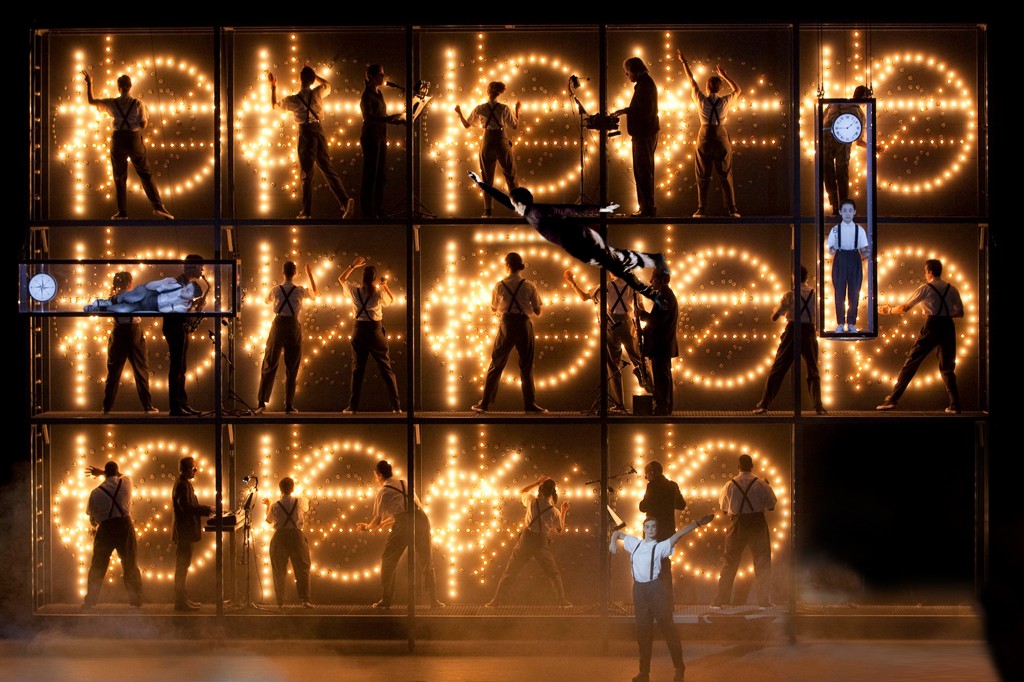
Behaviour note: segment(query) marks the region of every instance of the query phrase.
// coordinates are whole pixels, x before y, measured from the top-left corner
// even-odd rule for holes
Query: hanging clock
[[[841,113],[834,121],[831,128],[833,136],[841,143],[848,144],[853,142],[860,138],[862,131],[862,125],[860,119],[855,115],[851,113]]]
[[[46,273],[37,273],[30,278],[28,285],[29,295],[35,300],[39,302],[46,302],[52,299],[55,295],[57,291],[57,284],[55,279],[50,275]]]

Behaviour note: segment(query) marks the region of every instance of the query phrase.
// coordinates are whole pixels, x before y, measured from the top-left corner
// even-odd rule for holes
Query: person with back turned
[[[136,608],[143,603],[141,576],[137,561],[137,540],[131,516],[133,486],[130,477],[120,474],[117,461],[108,461],[103,469],[88,466],[87,470],[93,477],[104,475],[104,481],[91,492],[86,510],[95,533],[92,559],[88,573],[87,590],[83,608],[87,610],[96,604],[105,578],[112,552],[116,551],[122,565],[123,581],[129,597],[129,603]]]

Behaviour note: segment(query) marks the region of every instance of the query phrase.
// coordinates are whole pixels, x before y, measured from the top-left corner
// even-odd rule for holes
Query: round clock
[[[843,113],[838,116],[833,123],[832,128],[832,133],[837,140],[842,143],[852,143],[860,137],[862,130],[862,125],[860,120],[856,115],[849,113]]]
[[[29,280],[28,289],[30,295],[35,301],[44,302],[51,300],[57,292],[57,284],[54,278],[50,275],[46,273],[37,273]]]

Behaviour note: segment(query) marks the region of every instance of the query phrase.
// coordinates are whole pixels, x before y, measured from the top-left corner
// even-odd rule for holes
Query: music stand
[[[243,535],[243,552],[241,561],[246,567],[246,578],[245,599],[244,603],[239,605],[239,608],[248,608],[262,610],[267,610],[264,606],[254,603],[251,594],[251,563],[257,559],[255,547],[252,543],[252,512],[258,493],[258,479],[254,476],[247,476],[243,479],[243,483],[248,483],[251,479],[252,485],[247,492],[243,492],[244,500],[241,506],[241,510],[243,517],[242,525]],[[249,556],[251,549],[252,555],[252,562]]]
[[[418,120],[420,116],[426,109],[433,97],[429,95],[430,81],[418,81],[416,91],[411,98],[411,115],[406,118],[407,122],[410,126]],[[412,212],[412,218],[417,220],[437,217],[414,192]],[[405,213],[399,208],[386,215],[390,218],[402,217]],[[404,198],[399,203],[400,207],[405,203]],[[414,164],[414,171],[418,164]],[[414,182],[414,187],[418,184]]]

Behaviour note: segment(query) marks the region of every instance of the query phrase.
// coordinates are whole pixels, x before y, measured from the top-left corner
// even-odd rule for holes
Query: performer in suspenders
[[[142,101],[130,96],[132,84],[130,76],[122,75],[117,79],[118,97],[101,99],[94,97],[92,76],[86,71],[82,71],[87,87],[87,99],[90,104],[103,110],[113,118],[113,128],[110,150],[111,164],[116,196],[117,211],[111,219],[127,219],[127,178],[129,157],[134,166],[140,182],[156,216],[167,219],[174,219],[162,203],[153,179],[141,130],[149,124],[148,112]]]
[[[566,526],[566,519],[570,506],[569,501],[564,501],[557,508],[558,498],[555,481],[542,475],[536,481],[521,488],[519,493],[526,512],[524,526],[517,539],[493,598],[486,606],[493,607],[505,605],[508,591],[520,572],[531,558],[535,559],[552,586],[556,604],[569,609],[573,605],[567,600],[560,572],[551,550],[551,533],[564,533]],[[539,489],[535,496],[531,491],[535,488]]]
[[[851,199],[846,199],[841,202],[839,211],[842,221],[832,228],[826,242],[826,247],[833,260],[831,276],[834,289],[837,326],[835,332],[858,333],[856,325],[859,303],[859,296],[863,278],[863,261],[870,257],[870,246],[867,234],[863,227],[853,221],[856,210],[856,203]]]
[[[669,583],[663,579],[662,572],[668,563],[676,543],[685,535],[713,520],[714,516],[709,514],[659,541],[659,521],[649,516],[644,522],[642,539],[617,530],[613,531],[608,550],[613,554],[617,553],[619,540],[630,555],[633,581],[633,603],[639,654],[639,673],[632,678],[633,682],[648,682],[653,644],[653,627],[656,622],[669,649],[675,669],[674,680],[681,682],[684,678],[685,669],[679,637],[674,627],[673,604]]]
[[[105,476],[104,481],[91,492],[87,506],[87,513],[95,532],[93,555],[87,579],[87,592],[83,607],[87,609],[96,604],[104,581],[112,552],[116,550],[122,564],[123,580],[131,606],[140,607],[143,600],[142,593],[141,574],[137,564],[137,541],[131,517],[132,483],[130,478],[119,473],[118,464],[114,461],[108,461],[103,469],[88,467],[87,471],[93,476]]]
[[[727,75],[721,65],[716,65],[716,74],[707,79],[707,93],[701,91],[694,77],[687,60],[681,50],[677,50],[677,56],[691,85],[691,98],[696,105],[701,125],[697,137],[695,153],[695,169],[698,198],[698,207],[692,217],[706,217],[708,205],[707,201],[712,171],[718,174],[728,215],[735,218],[740,217],[736,204],[732,167],[732,152],[731,141],[726,125],[729,107],[743,94],[740,86]],[[719,95],[723,82],[732,89],[727,95]]]
[[[785,313],[787,324],[780,341],[773,364],[768,374],[762,398],[753,411],[754,414],[765,414],[781,387],[783,381],[793,362],[793,347],[798,332],[802,358],[806,368],[808,389],[810,393],[813,407],[818,414],[826,413],[821,398],[820,376],[818,366],[818,347],[814,321],[817,308],[815,301],[815,290],[806,284],[808,272],[806,267],[801,266],[801,278],[800,297],[794,307],[793,290],[786,291],[770,317],[774,322]],[[799,333],[795,328],[799,323]]]
[[[773,510],[777,502],[776,495],[767,481],[752,475],[753,464],[752,459],[748,454],[741,454],[738,461],[740,473],[725,484],[720,494],[720,508],[730,517],[730,525],[725,537],[724,562],[720,575],[717,593],[711,606],[717,608],[731,603],[733,585],[743,551],[749,545],[753,561],[756,589],[759,607],[767,608],[773,606],[770,600],[771,580],[771,552],[770,533],[764,512]]]
[[[633,368],[632,371],[642,389],[649,393],[654,391],[646,361],[641,354],[636,324],[640,316],[640,308],[636,292],[623,280],[613,273],[609,273],[609,277],[606,297],[608,306],[607,321],[607,342],[606,357],[610,379],[610,395],[613,405],[624,410],[624,397],[621,370],[626,364],[622,358],[624,352]],[[600,304],[600,285],[596,286],[589,292],[585,292],[577,283],[571,270],[566,270],[563,276],[581,299]]]
[[[483,398],[470,409],[485,413],[496,398],[502,374],[513,347],[518,355],[523,398],[525,411],[538,413],[548,411],[536,404],[533,374],[534,346],[534,334],[531,316],[539,316],[543,307],[535,285],[520,275],[526,266],[519,253],[509,251],[504,260],[508,276],[497,283],[492,293],[491,311],[501,316],[499,330],[493,345],[491,361],[487,371]]]
[[[681,493],[678,484],[665,476],[663,466],[658,460],[652,460],[645,465],[644,474],[647,484],[644,496],[639,504],[639,510],[657,522],[657,533],[654,538],[659,541],[670,538],[676,531],[676,512],[686,509],[686,502]],[[666,584],[669,603],[673,603],[674,596],[672,575],[670,559],[666,556],[662,560],[660,577]]]
[[[255,412],[259,414],[264,412],[271,395],[280,359],[283,353],[286,373],[285,396],[285,413],[298,412],[294,405],[297,377],[302,357],[302,328],[299,316],[303,303],[307,298],[320,296],[309,265],[305,265],[305,272],[310,284],[309,289],[292,283],[296,272],[296,264],[292,261],[285,261],[282,270],[284,282],[271,289],[266,298],[266,303],[273,305],[275,316],[266,343],[258,392],[258,406]]]
[[[507,135],[506,129],[517,129],[521,103],[516,101],[514,110],[496,100],[507,88],[504,83],[496,81],[488,84],[487,90],[488,102],[475,107],[468,118],[464,117],[459,104],[454,107],[465,129],[478,124],[483,130],[479,153],[480,171],[484,183],[493,184],[495,165],[500,165],[509,191],[517,186],[515,157],[512,151],[512,144]],[[485,209],[482,217],[492,217],[493,196],[485,192],[484,197]]]
[[[108,341],[107,354],[107,372],[102,409],[104,414],[109,413],[113,408],[125,362],[130,362],[133,372],[136,389],[144,412],[151,414],[160,412],[153,404],[149,381],[148,352],[140,317],[132,316],[116,316]],[[113,275],[112,299],[131,289],[133,279],[130,272],[122,271]]]
[[[343,211],[342,219],[354,216],[355,200],[347,191],[340,176],[334,168],[329,154],[327,140],[321,121],[324,113],[323,98],[333,92],[330,83],[319,75],[309,66],[304,66],[299,73],[301,89],[298,93],[277,99],[276,89],[279,79],[272,73],[267,74],[271,87],[271,107],[279,106],[292,113],[299,128],[297,151],[300,169],[302,209],[297,217],[301,219],[310,218],[312,209],[312,186],[314,165],[320,170]]]
[[[952,414],[961,412],[960,398],[955,374],[956,356],[956,334],[954,318],[964,317],[964,305],[956,287],[942,279],[942,262],[936,259],[930,259],[925,262],[925,283],[918,288],[904,304],[893,306],[881,306],[879,312],[886,314],[902,314],[920,303],[926,315],[926,320],[913,347],[909,352],[892,391],[876,409],[885,411],[894,409],[922,362],[933,350],[937,349],[940,374],[947,390],[949,403],[944,412]]]
[[[598,232],[580,222],[581,218],[591,218],[600,213],[611,214],[619,205],[613,204],[603,207],[568,204],[543,204],[534,202],[532,193],[524,187],[516,187],[507,195],[481,180],[477,173],[470,171],[469,175],[483,191],[520,215],[544,238],[559,246],[576,259],[587,264],[604,268],[624,280],[633,288],[659,306],[665,305],[654,289],[640,281],[633,271],[640,268],[652,268],[669,272],[662,253],[650,253],[616,248],[607,244]]]
[[[304,607],[309,608],[313,606],[310,596],[310,572],[311,562],[308,542],[302,530],[308,508],[308,502],[305,498],[292,496],[295,486],[293,479],[286,477],[279,482],[281,498],[272,504],[269,499],[263,500],[268,507],[266,520],[275,529],[270,544],[270,557],[276,598],[278,607],[283,607],[285,600],[287,567],[290,560],[295,579],[297,594]]]
[[[356,312],[352,341],[353,358],[350,401],[342,413],[351,414],[359,410],[363,380],[368,359],[371,355],[376,362],[388,393],[391,411],[397,413],[401,411],[399,392],[389,353],[386,331],[382,325],[383,309],[394,301],[394,296],[388,287],[387,276],[378,280],[375,266],[365,267],[360,285],[348,280],[356,268],[365,266],[366,260],[360,256],[340,274],[338,282],[346,288]]]
[[[374,608],[389,608],[392,604],[396,568],[402,555],[415,540],[414,550],[417,569],[422,577],[421,587],[428,605],[437,609],[445,605],[437,599],[435,578],[431,555],[431,531],[429,521],[417,496],[413,492],[413,509],[409,508],[408,488],[405,481],[394,476],[393,468],[389,462],[382,460],[375,465],[374,474],[380,487],[375,499],[372,519],[367,523],[357,523],[354,528],[358,531],[367,531],[390,526],[390,532],[381,557],[381,568],[382,598],[374,604]]]

